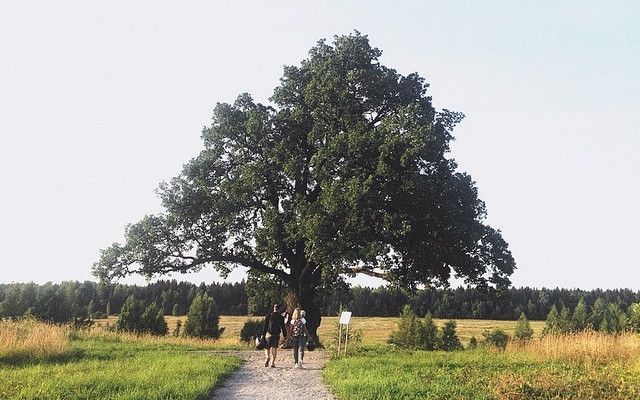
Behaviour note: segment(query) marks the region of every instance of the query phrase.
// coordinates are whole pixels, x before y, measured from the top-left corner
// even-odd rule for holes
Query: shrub
[[[251,343],[250,342],[259,336],[263,327],[263,321],[254,319],[248,319],[244,324],[240,332],[240,341]]]
[[[388,342],[397,346],[416,349],[423,347],[424,333],[424,329],[422,323],[413,311],[410,305],[406,304],[404,307],[397,325],[397,330],[391,333]]]
[[[194,298],[187,314],[187,320],[184,327],[184,335],[189,337],[210,338],[218,339],[223,329],[218,329],[219,315],[215,301],[212,297],[205,293],[199,293]]]
[[[448,320],[444,325],[441,332],[440,340],[440,344],[439,348],[442,350],[449,351],[458,350],[462,349],[462,345],[457,335],[456,330],[456,322],[452,320]]]
[[[629,316],[628,323],[628,327],[631,331],[636,332],[640,332],[640,303],[634,303],[629,306],[629,310],[628,312]]]
[[[514,338],[520,341],[524,341],[532,339],[533,335],[533,330],[530,325],[529,321],[528,321],[524,312],[523,311],[520,315],[518,322],[515,329]]]
[[[140,302],[135,299],[133,295],[130,295],[123,305],[117,321],[117,330],[120,332],[142,333],[143,329],[140,323],[143,311]]]
[[[472,336],[470,339],[468,346],[469,349],[473,349],[477,348],[478,344],[478,342],[475,336]]]
[[[436,350],[438,343],[438,329],[433,321],[430,311],[425,315],[422,330],[422,340],[421,347],[427,350]]]
[[[141,328],[143,332],[152,334],[153,335],[166,335],[168,332],[168,327],[166,322],[164,318],[163,311],[155,303],[148,306],[144,311],[141,317]]]
[[[547,316],[545,326],[543,330],[543,335],[550,334],[559,334],[561,331],[561,325],[560,316],[558,312],[557,308],[554,303]]]
[[[169,331],[161,309],[154,303],[143,309],[143,304],[131,295],[125,302],[123,306],[117,322],[117,330],[120,332],[129,332],[139,334],[146,333],[150,333],[154,335],[165,335]]]
[[[486,331],[483,333],[484,339],[484,343],[492,347],[502,350],[504,350],[508,344],[509,338],[508,334],[502,329],[495,329],[492,331]]]

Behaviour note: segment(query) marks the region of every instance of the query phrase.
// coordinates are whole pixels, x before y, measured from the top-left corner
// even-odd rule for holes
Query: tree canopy
[[[318,287],[355,274],[376,276],[404,286],[446,284],[452,275],[474,285],[506,286],[516,265],[500,232],[485,224],[486,209],[469,174],[457,171],[457,164],[448,154],[454,126],[461,121],[463,114],[433,108],[426,81],[415,72],[405,76],[379,62],[381,51],[371,46],[367,37],[357,32],[335,38],[332,45],[321,39],[299,66],[287,66],[269,105],[256,103],[249,94],[241,94],[233,104],[218,103],[213,112],[213,123],[201,131],[204,148],[172,181],[160,185],[159,192],[165,213],[145,216],[141,221],[126,227],[124,244],[115,243],[102,251],[93,273],[105,279],[136,273],[149,276],[175,271],[186,272],[210,266],[225,274],[238,265],[278,277],[309,308]]]

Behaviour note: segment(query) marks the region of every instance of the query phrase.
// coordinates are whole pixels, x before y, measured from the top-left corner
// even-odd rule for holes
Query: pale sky
[[[519,267],[511,278],[515,286],[640,289],[640,137],[640,1],[572,1],[362,2],[295,1],[171,2],[169,1],[2,1],[0,7],[0,282],[91,280],[90,269],[100,249],[122,239],[125,225],[162,209],[154,191],[160,182],[178,174],[182,165],[199,152],[201,127],[209,124],[215,102],[232,102],[239,93],[250,92],[258,101],[267,102],[286,65],[298,64],[317,40],[359,30],[384,52],[380,61],[404,74],[416,71],[429,81],[435,106],[464,112],[467,117],[456,130],[452,156],[473,176],[489,212],[489,223],[503,232]],[[214,272],[176,276],[197,282],[218,279]]]

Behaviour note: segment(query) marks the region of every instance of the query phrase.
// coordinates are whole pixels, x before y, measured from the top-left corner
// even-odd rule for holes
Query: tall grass
[[[507,352],[522,352],[527,353],[541,360],[554,359],[592,363],[607,363],[617,361],[630,361],[640,357],[640,336],[631,333],[615,334],[610,334],[588,331],[579,333],[563,335],[547,335],[537,339],[524,342],[511,341],[507,348]]]
[[[68,351],[69,347],[69,338],[68,340],[69,328],[40,322],[32,320],[23,320],[21,321],[4,321],[0,322],[0,360],[5,359],[11,359],[40,358],[61,355]]]

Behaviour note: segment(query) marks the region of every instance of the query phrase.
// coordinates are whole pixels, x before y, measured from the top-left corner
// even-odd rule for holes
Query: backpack
[[[304,336],[304,324],[302,320],[300,319],[296,319],[298,320],[293,321],[292,328],[292,336],[295,337]]]

